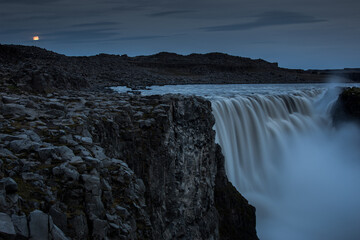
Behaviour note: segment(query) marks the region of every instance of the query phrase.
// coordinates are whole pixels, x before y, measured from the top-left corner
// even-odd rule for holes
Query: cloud
[[[28,29],[22,28],[19,28],[15,29],[4,29],[0,30],[0,33],[1,35],[14,34],[22,33],[28,31]]]
[[[137,36],[129,37],[125,37],[114,39],[112,40],[115,41],[117,40],[120,41],[137,40],[142,40],[155,39],[168,37],[169,36],[157,35],[145,35],[143,36]]]
[[[150,14],[147,16],[154,17],[162,17],[166,16],[182,14],[187,13],[192,13],[196,11],[186,10],[174,10],[172,11],[164,11]]]
[[[247,30],[264,27],[285,25],[302,24],[314,23],[325,22],[326,20],[307,15],[300,13],[295,12],[277,11],[273,11],[271,12],[266,12],[257,17],[256,21],[245,23],[235,24],[221,25],[217,26],[205,27],[201,28],[202,30],[210,32],[221,31],[236,31]]]
[[[103,21],[105,22],[93,22],[89,23],[75,24],[70,26],[76,28],[90,27],[94,27],[111,26],[116,25],[119,23],[117,22],[109,22]]]
[[[46,4],[61,1],[59,0],[30,0],[32,1],[26,0],[1,0],[0,4],[6,4],[21,5],[25,5],[42,4]]]
[[[42,41],[51,42],[88,42],[99,41],[116,37],[118,34],[118,29],[116,28],[108,28],[102,29],[104,28],[98,29],[91,29],[73,30],[59,31],[40,34]]]

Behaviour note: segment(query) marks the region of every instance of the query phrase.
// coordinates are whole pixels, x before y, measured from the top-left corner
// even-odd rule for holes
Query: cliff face
[[[1,180],[0,185],[0,221],[9,228],[0,228],[0,236],[12,237],[37,238],[42,237],[60,239],[70,238],[75,239],[167,239],[257,239],[255,228],[255,211],[227,180],[221,151],[214,141],[213,119],[210,103],[200,98],[176,96],[172,95],[146,97],[100,93],[79,92],[67,93],[62,92],[46,96],[23,94],[3,94],[0,100],[0,157]],[[44,228],[37,228],[35,222]]]
[[[130,168],[134,169],[135,173],[144,180],[147,190],[145,194],[147,205],[153,228],[154,239],[219,239],[219,229],[221,239],[257,239],[255,228],[255,211],[227,180],[224,168],[224,161],[219,147],[214,142],[215,134],[212,128],[214,121],[211,111],[210,103],[200,98],[193,98],[169,95],[164,97],[156,96],[152,97],[132,98],[129,102],[136,106],[137,111],[130,114],[134,118],[116,118],[110,122],[104,122],[98,118],[88,125],[95,126],[92,132],[98,142],[107,149],[108,153],[127,162]],[[129,128],[133,132],[129,140],[128,132]]]
[[[91,133],[94,137],[95,141],[100,142],[111,156],[122,159],[127,163],[144,182],[146,187],[146,204],[150,215],[153,228],[154,239],[218,239],[218,232],[217,213],[214,203],[215,178],[217,171],[215,151],[214,134],[212,127],[214,120],[211,115],[209,102],[195,98],[172,97],[168,96],[163,98],[158,97],[133,98],[128,102],[135,107],[134,112],[129,112],[126,118],[115,118],[110,122],[98,118],[94,119],[90,118],[89,126],[95,126]]]
[[[352,121],[356,122],[360,124],[360,88],[353,87],[351,88],[347,88],[343,90],[333,108],[332,113],[334,123],[337,125],[347,121]]]

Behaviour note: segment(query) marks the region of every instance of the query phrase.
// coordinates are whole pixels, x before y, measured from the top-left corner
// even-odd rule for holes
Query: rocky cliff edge
[[[255,211],[228,181],[224,169],[223,157],[219,146],[215,144],[213,126],[214,122],[209,101],[200,98],[171,95],[146,97],[114,94],[109,92],[56,92],[46,95],[7,91],[1,94],[0,103],[0,238],[9,239],[257,239],[255,227]]]

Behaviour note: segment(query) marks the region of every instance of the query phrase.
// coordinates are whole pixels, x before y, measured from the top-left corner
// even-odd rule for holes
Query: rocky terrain
[[[270,63],[260,59],[256,60],[219,53],[199,54],[193,54],[185,56],[165,52],[149,56],[129,57],[125,55],[112,55],[104,54],[88,57],[69,57],[36,47],[0,44],[0,76],[3,80],[0,87],[37,92],[48,93],[56,89],[100,89],[106,86],[128,86],[134,88],[145,86],[171,84],[199,84],[260,83],[314,83],[327,81],[328,76],[335,75],[346,77],[350,81],[360,81],[360,69],[347,69],[339,71],[312,70],[306,71],[297,69],[293,70],[278,67],[277,63]]]
[[[351,121],[360,124],[360,88],[352,87],[350,88],[345,88],[339,96],[338,100],[334,106],[332,114],[335,125],[338,125],[344,122]]]
[[[215,144],[214,121],[209,102],[201,98],[176,95],[154,96],[143,96],[128,94],[116,94],[103,87],[124,85],[136,88],[155,84],[204,83],[311,82],[323,81],[327,73],[280,69],[277,64],[216,53],[203,55],[195,54],[187,56],[165,53],[150,56],[130,57],[103,54],[91,57],[68,57],[35,47],[0,45],[0,239],[182,239],[250,239],[257,239],[255,227],[255,211],[227,179],[224,167],[224,159],[219,146]]]
[[[116,94],[109,92],[58,91],[46,95],[8,90],[2,92],[0,101],[0,238],[7,239],[257,239],[255,228],[255,211],[227,180],[224,169],[224,161],[220,148],[214,143],[213,119],[209,102],[199,98],[172,95],[146,97]]]

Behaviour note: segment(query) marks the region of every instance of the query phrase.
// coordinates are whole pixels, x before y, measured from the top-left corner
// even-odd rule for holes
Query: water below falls
[[[321,91],[317,90],[281,95],[256,95],[217,99],[212,101],[213,113],[216,120],[215,126],[217,142],[221,145],[226,162],[226,169],[229,179],[235,186],[256,208],[258,234],[260,239],[278,240],[287,239],[297,240],[312,239],[316,240],[347,239],[360,239],[360,170],[360,131],[359,127],[349,124],[336,128],[332,126],[329,111],[338,94],[336,89]]]
[[[228,178],[234,185],[256,208],[258,234],[260,239],[267,240],[351,240],[360,239],[360,168],[360,128],[349,123],[334,129],[329,112],[339,93],[339,89],[322,84],[311,85],[305,84],[262,84],[260,85],[201,85],[153,86],[151,90],[142,90],[142,95],[177,93],[203,96],[211,100],[215,119],[216,141],[221,145],[224,156]],[[123,86],[118,91],[128,91]]]

